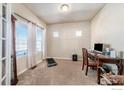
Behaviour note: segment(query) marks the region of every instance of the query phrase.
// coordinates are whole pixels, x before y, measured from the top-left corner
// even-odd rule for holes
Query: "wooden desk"
[[[88,52],[88,57],[93,60],[96,60],[97,64],[97,83],[100,84],[100,71],[99,66],[102,66],[103,62],[104,63],[116,64],[118,68],[118,74],[121,75],[122,75],[123,71],[123,68],[122,59],[118,58],[111,58],[111,57],[100,54],[93,52]]]

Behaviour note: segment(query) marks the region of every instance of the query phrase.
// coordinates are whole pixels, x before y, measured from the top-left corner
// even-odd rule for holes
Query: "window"
[[[37,52],[41,52],[43,48],[43,33],[42,29],[37,27],[36,38],[36,50]]]
[[[17,56],[21,56],[27,54],[27,46],[28,32],[28,28],[26,24],[22,22],[17,22],[16,25],[16,54]]]
[[[76,37],[81,37],[82,35],[82,31],[76,31]]]
[[[53,36],[54,38],[58,38],[59,36],[59,32],[53,32]]]

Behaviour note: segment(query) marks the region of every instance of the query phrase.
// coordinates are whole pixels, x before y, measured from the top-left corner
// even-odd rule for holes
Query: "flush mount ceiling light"
[[[70,8],[68,4],[62,4],[60,7],[61,11],[65,12],[69,11],[69,7]]]

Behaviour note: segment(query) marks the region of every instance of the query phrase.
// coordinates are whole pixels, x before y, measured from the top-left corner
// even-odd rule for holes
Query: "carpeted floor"
[[[36,68],[32,70],[28,70],[22,74],[18,77],[19,81],[17,85],[97,85],[96,78],[96,71],[91,69],[90,68],[87,76],[85,76],[85,70],[83,71],[81,70],[82,62],[80,61],[76,62],[70,61],[61,60],[57,60],[55,61],[59,64],[57,66],[49,67],[47,67],[47,65],[45,61],[40,63]]]

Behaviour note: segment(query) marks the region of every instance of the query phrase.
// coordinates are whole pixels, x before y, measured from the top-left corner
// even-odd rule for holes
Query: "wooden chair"
[[[90,67],[95,68],[93,67],[97,67],[97,63],[94,61],[88,60],[88,53],[86,48],[82,48],[83,61],[82,69],[83,71],[85,64],[86,66],[86,70],[85,75],[87,75],[88,71],[89,66]]]

